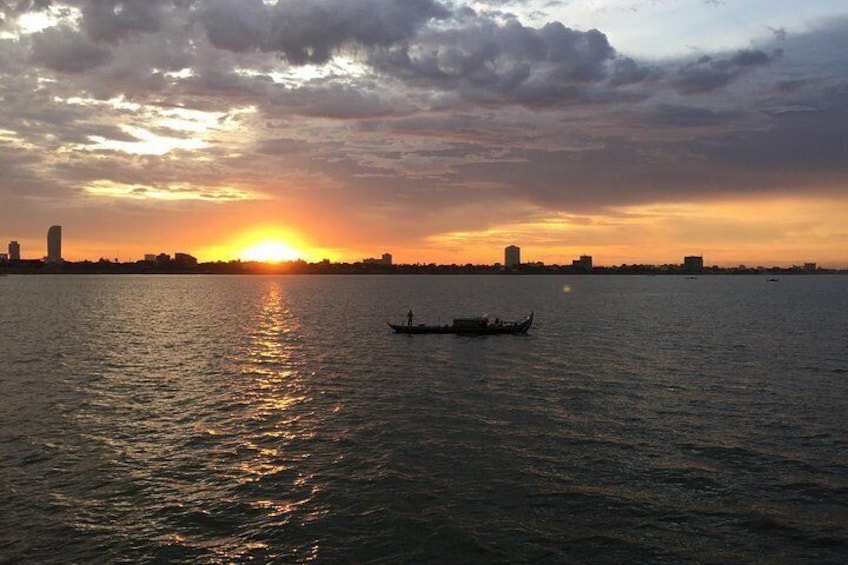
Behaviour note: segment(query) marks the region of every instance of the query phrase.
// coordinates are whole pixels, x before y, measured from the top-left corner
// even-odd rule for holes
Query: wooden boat
[[[515,322],[504,322],[497,320],[491,324],[487,317],[475,318],[462,318],[454,319],[451,325],[432,325],[422,324],[414,325],[394,324],[387,322],[390,327],[397,333],[412,334],[450,334],[473,335],[508,334],[525,334],[533,323],[534,312],[531,312],[525,319]]]

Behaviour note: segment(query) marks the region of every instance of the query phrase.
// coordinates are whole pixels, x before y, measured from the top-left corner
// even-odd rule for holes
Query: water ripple
[[[0,554],[3,562],[154,563],[310,562],[377,563],[797,562],[841,564],[848,549],[848,449],[844,415],[848,337],[838,307],[847,295],[844,277],[800,277],[765,294],[757,281],[743,277],[702,277],[695,286],[672,277],[56,277],[4,278],[4,299],[16,306],[0,311],[0,326],[17,328],[0,370],[0,505]],[[411,305],[423,321],[484,312],[516,319],[535,309],[538,323],[527,337],[398,336],[390,333],[383,322],[400,317]]]

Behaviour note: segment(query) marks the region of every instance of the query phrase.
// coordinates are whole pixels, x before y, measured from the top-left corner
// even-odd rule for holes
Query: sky
[[[848,3],[840,1],[710,0],[494,0],[475,2],[427,0],[0,0],[0,252],[17,239],[25,259],[45,256],[47,228],[62,224],[64,259],[141,259],[145,253],[189,252],[204,261],[255,258],[355,261],[389,252],[397,263],[491,263],[502,261],[505,245],[520,245],[523,260],[567,265],[580,254],[593,255],[597,265],[681,263],[684,255],[703,255],[707,265],[790,265],[811,262],[844,269],[848,261]]]

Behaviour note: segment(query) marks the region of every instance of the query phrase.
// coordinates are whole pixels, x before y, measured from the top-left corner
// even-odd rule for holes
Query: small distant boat
[[[460,318],[454,319],[451,325],[432,325],[422,324],[414,325],[394,324],[387,322],[390,327],[397,333],[412,334],[451,334],[474,335],[507,334],[525,334],[532,324],[534,315],[532,311],[527,317],[517,322],[504,322],[500,320],[490,323],[487,317],[467,318]]]
[[[767,281],[770,282],[777,282],[780,280],[777,278],[768,278]]]

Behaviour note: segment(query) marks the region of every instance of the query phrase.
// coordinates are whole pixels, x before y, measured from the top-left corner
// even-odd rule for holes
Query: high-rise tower
[[[18,241],[11,241],[8,247],[9,259],[12,261],[19,261],[21,257],[20,252],[20,245]]]
[[[520,266],[520,247],[513,245],[507,246],[504,251],[505,257],[505,264],[504,262],[506,268],[516,268]]]
[[[62,242],[62,230],[61,226],[55,225],[49,228],[47,236],[47,263],[58,263],[62,261],[62,254],[61,250]]]

